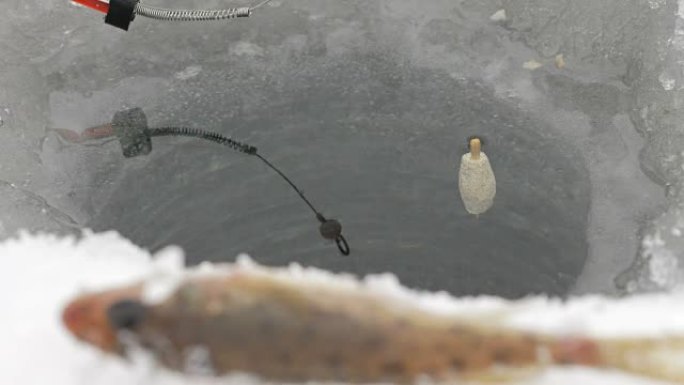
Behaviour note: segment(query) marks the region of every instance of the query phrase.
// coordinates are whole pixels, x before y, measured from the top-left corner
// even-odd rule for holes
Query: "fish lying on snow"
[[[67,305],[63,313],[63,320],[68,330],[77,338],[109,353],[125,356],[131,348],[148,350],[164,367],[184,373],[199,355],[211,375],[219,376],[236,372],[250,373],[272,381],[341,381],[359,383],[379,382],[410,383],[426,378],[439,382],[463,379],[496,381],[516,378],[532,369],[556,365],[575,365],[617,369],[684,384],[684,338],[673,336],[609,339],[578,335],[561,337],[508,327],[494,317],[483,318],[432,311],[404,299],[371,289],[366,285],[331,275],[325,279],[305,279],[306,272],[255,266],[245,267],[230,265],[210,272],[191,271],[161,285],[153,279],[122,288],[80,296]]]

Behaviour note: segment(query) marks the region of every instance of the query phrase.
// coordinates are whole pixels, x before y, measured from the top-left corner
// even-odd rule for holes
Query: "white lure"
[[[492,207],[494,198],[496,194],[496,182],[494,174],[488,158],[485,153],[481,151],[482,141],[476,137],[472,137],[469,142],[469,147],[470,151],[462,156],[459,172],[459,191],[466,210],[471,214],[479,215],[487,211]]]

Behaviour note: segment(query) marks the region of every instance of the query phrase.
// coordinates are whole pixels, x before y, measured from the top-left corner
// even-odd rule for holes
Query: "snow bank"
[[[184,383],[201,384],[257,384],[257,379],[243,375],[217,380],[181,377],[138,359],[132,364],[105,355],[72,339],[61,325],[60,315],[63,304],[83,290],[100,289],[152,277],[151,282],[159,283],[182,272],[183,252],[177,248],[167,248],[153,256],[113,232],[97,234],[87,232],[80,238],[22,234],[17,238],[0,243],[0,258],[3,268],[0,273],[0,298],[6,306],[0,319],[0,331],[3,342],[0,346],[0,384],[50,384],[54,385],[89,384],[97,385],[132,384],[172,385]],[[617,301],[595,297],[583,298],[564,303],[538,298],[517,302],[510,302],[494,298],[455,299],[443,293],[418,293],[404,288],[390,275],[373,276],[358,281],[349,276],[341,277],[322,271],[294,266],[279,273],[285,278],[296,278],[304,284],[338,284],[341,288],[356,289],[366,286],[383,295],[414,302],[428,311],[476,314],[494,312],[512,326],[556,333],[579,331],[597,335],[652,334],[684,330],[683,293],[642,296]],[[617,373],[574,368],[543,371],[525,384],[559,384],[642,385],[659,383]],[[244,260],[236,266],[223,268],[253,269],[256,273],[262,268]],[[212,267],[202,266],[195,270],[199,272],[211,271]]]

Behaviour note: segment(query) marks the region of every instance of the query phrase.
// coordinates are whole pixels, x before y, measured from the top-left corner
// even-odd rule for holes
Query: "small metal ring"
[[[348,256],[350,253],[350,248],[344,236],[340,235],[335,239],[335,241],[339,250],[343,255]]]

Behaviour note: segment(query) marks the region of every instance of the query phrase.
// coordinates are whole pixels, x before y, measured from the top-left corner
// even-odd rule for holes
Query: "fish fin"
[[[668,381],[684,385],[684,337],[680,337],[662,338],[608,339],[598,341],[601,361],[598,366],[615,369],[625,372],[655,379]]]

